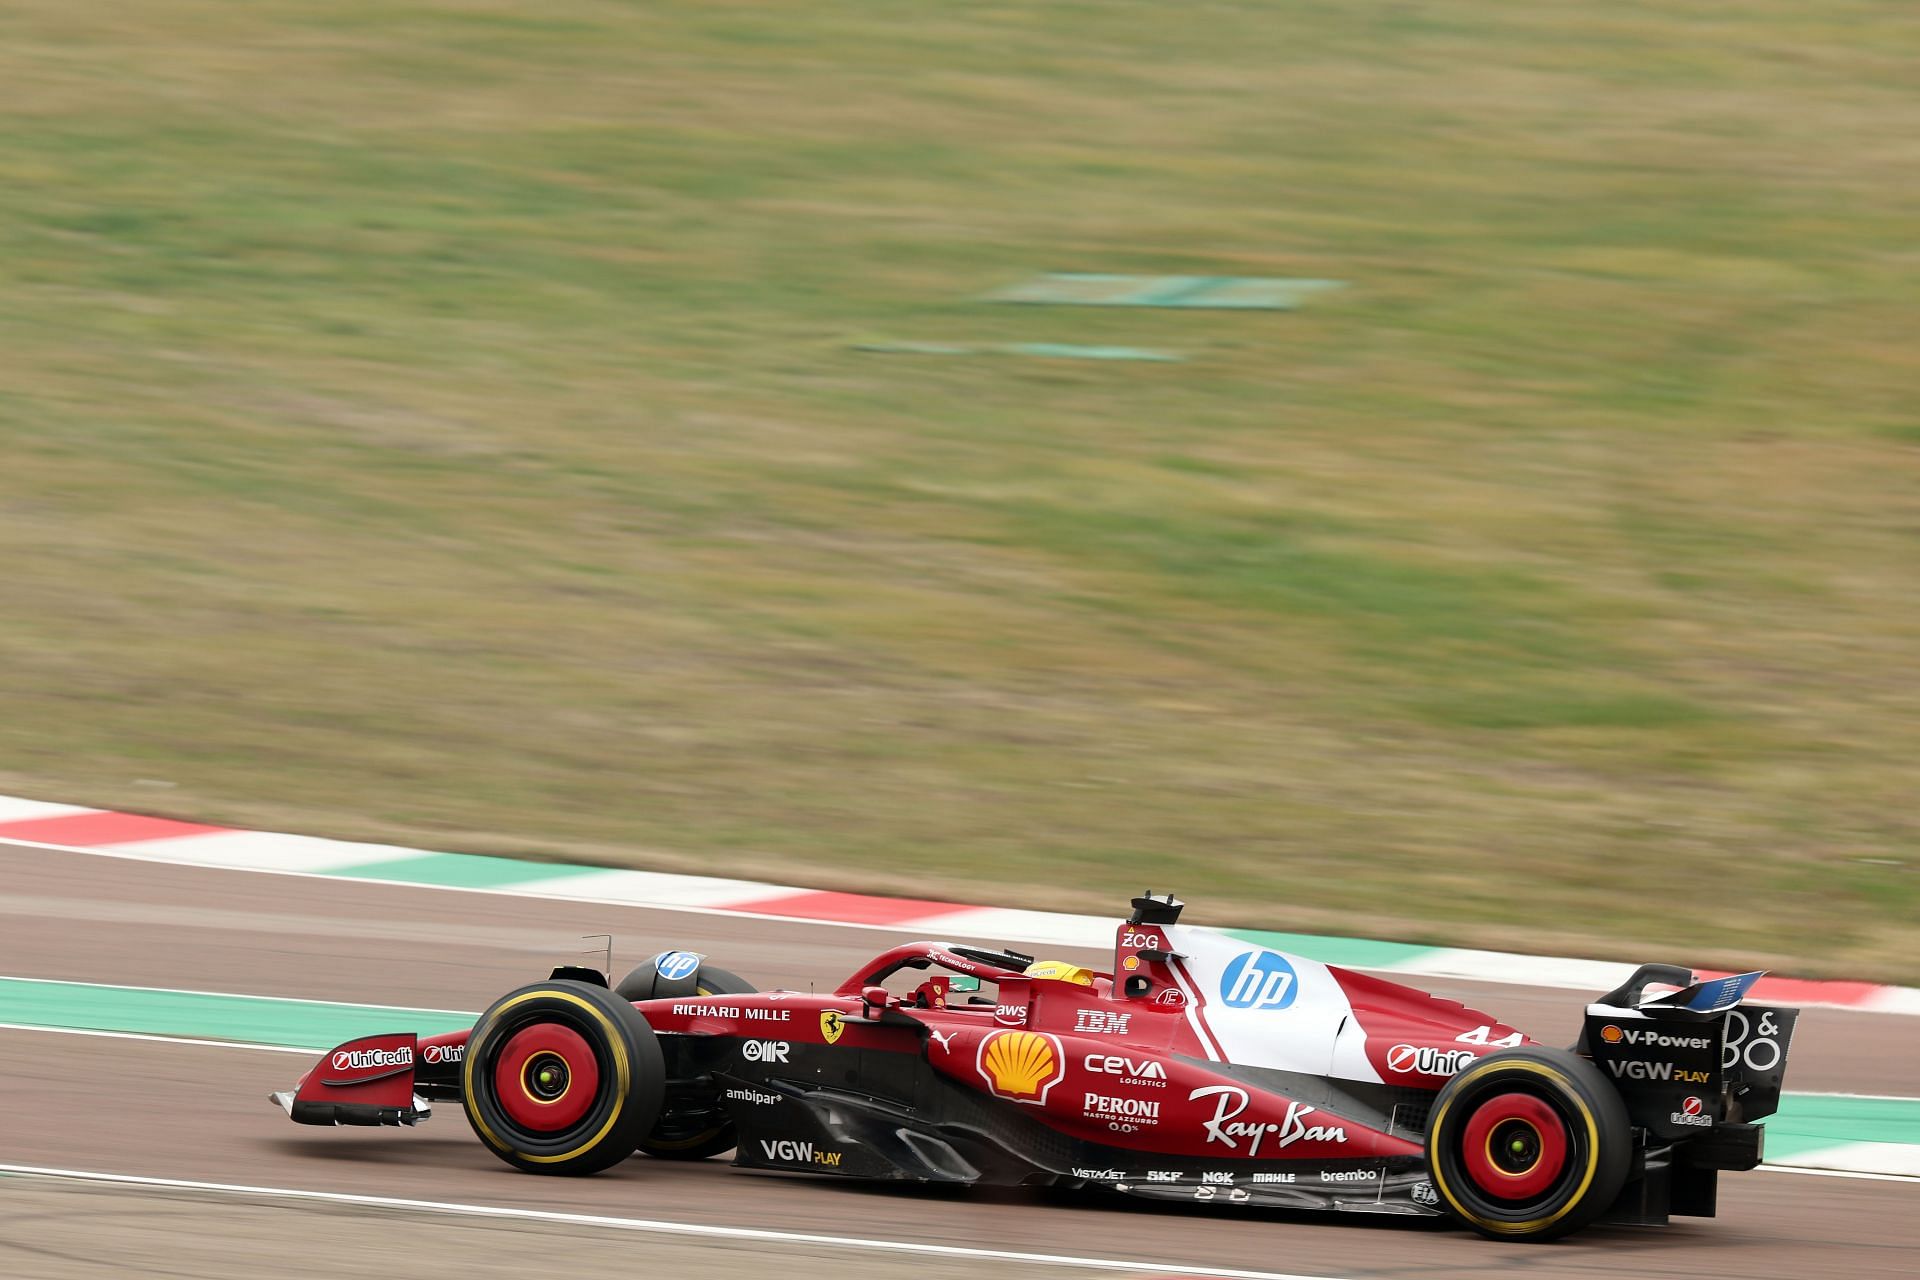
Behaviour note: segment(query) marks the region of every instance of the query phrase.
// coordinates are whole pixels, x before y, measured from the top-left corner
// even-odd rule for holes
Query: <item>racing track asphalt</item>
[[[1376,1218],[1264,1214],[1020,1193],[899,1190],[636,1159],[593,1180],[546,1179],[513,1173],[479,1147],[454,1107],[414,1131],[307,1130],[290,1125],[264,1097],[291,1084],[305,1064],[292,1054],[0,1029],[0,1072],[6,1103],[0,1163],[925,1242],[1344,1277],[1476,1277],[1519,1266],[1542,1278],[1626,1274],[1665,1277],[1908,1276],[1920,1251],[1920,1184],[1755,1172],[1722,1178],[1720,1219],[1682,1219],[1666,1230],[1600,1229],[1546,1249],[1495,1244],[1458,1232]],[[829,988],[895,938],[878,931],[164,865],[0,845],[0,974],[425,1007],[476,1009],[590,946],[579,935],[612,931],[620,968],[668,945],[696,949],[761,984]],[[1788,1082],[1800,1090],[1911,1094],[1920,1057],[1920,1019],[1819,1010],[1802,1015]],[[1444,981],[1429,988],[1486,1010],[1552,1043],[1569,1039],[1579,1014],[1577,993]],[[394,1270],[391,1231],[320,1231],[343,1273],[375,1270],[360,1252],[382,1239],[379,1262]],[[165,1213],[217,1236],[251,1211],[236,1202],[166,1196]],[[766,1276],[768,1254],[679,1240],[673,1250],[699,1252],[702,1273]],[[854,1274],[858,1265],[830,1251],[800,1251],[778,1267],[794,1276]],[[423,1254],[412,1274],[437,1274],[455,1255]],[[1019,1266],[982,1263],[980,1273],[1025,1274]]]

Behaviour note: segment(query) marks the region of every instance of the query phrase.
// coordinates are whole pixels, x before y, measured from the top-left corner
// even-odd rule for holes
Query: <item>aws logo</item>
[[[1065,1060],[1059,1041],[1051,1035],[1025,1031],[995,1031],[982,1040],[977,1060],[977,1069],[994,1095],[1023,1104],[1045,1105],[1047,1093],[1065,1076]]]

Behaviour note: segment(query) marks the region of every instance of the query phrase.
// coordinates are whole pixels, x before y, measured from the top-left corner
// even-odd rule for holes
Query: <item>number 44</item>
[[[1503,1037],[1491,1038],[1492,1027],[1483,1025],[1456,1037],[1457,1042],[1499,1047],[1515,1047],[1523,1043],[1523,1035],[1517,1031]]]

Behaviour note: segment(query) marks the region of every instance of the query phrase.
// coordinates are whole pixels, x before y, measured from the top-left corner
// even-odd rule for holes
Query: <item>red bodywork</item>
[[[1196,962],[1174,953],[1179,939],[1160,927],[1128,924],[1118,930],[1112,971],[1092,973],[1090,982],[1030,975],[957,954],[948,944],[915,941],[884,952],[826,996],[775,990],[747,995],[653,999],[635,1004],[661,1036],[719,1037],[777,1047],[781,1062],[794,1045],[921,1055],[940,1076],[1017,1108],[1062,1136],[1140,1152],[1214,1160],[1380,1161],[1423,1157],[1417,1117],[1396,1124],[1396,1103],[1347,1113],[1291,1095],[1278,1073],[1229,1072],[1226,1065],[1265,1065],[1238,1061],[1217,1021],[1221,985]],[[1340,1045],[1367,1065],[1343,1077],[1355,1087],[1392,1085],[1407,1093],[1436,1091],[1462,1066],[1488,1051],[1529,1042],[1511,1027],[1453,1001],[1343,969],[1315,965],[1335,986],[1346,1011],[1322,1050],[1318,1040],[1281,1043],[1290,1058],[1322,1064],[1302,1077],[1341,1084]],[[318,1067],[302,1080],[297,1097],[305,1102],[374,1100],[388,1106],[409,1084],[404,1074],[343,1087]],[[469,1033],[456,1032],[417,1041],[420,1076],[453,1078]],[[998,983],[998,999],[989,1006],[949,1001],[949,972]],[[931,971],[914,991],[878,1000],[878,983],[903,967]],[[399,1037],[374,1038],[358,1043],[398,1050]],[[1274,1017],[1274,1036],[1291,1035],[1285,1018]]]

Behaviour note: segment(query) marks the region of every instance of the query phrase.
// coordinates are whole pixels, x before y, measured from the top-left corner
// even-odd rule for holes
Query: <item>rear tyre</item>
[[[530,985],[504,995],[483,1014],[468,1042],[462,1066],[463,1104],[468,1119],[480,1141],[507,1163],[526,1172],[577,1175],[599,1172],[629,1157],[657,1122],[664,1096],[665,1072],[662,1052],[648,1021],[628,1002],[602,987],[565,980]]]
[[[1487,1055],[1454,1077],[1436,1096],[1427,1135],[1427,1157],[1434,1187],[1450,1214],[1482,1235],[1497,1239],[1542,1241],[1560,1237],[1590,1224],[1615,1201],[1626,1179],[1633,1147],[1629,1119],[1622,1099],[1591,1062],[1565,1050],[1529,1046]]]
[[[737,1145],[735,1130],[715,1089],[677,1089],[663,1108],[655,1128],[638,1144],[640,1152],[660,1160],[702,1160],[731,1150]],[[713,964],[702,963],[692,979],[692,996],[749,994],[759,989],[740,976]],[[658,998],[659,975],[651,961],[634,968],[615,988],[622,997],[634,1001]]]

